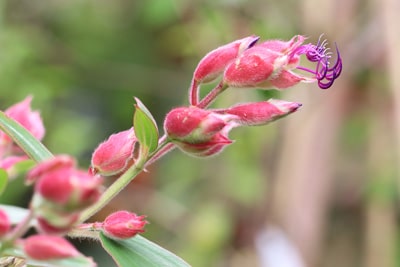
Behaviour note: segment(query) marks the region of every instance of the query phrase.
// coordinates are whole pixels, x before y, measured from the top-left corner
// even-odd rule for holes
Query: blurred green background
[[[150,223],[144,236],[179,255],[194,266],[326,267],[347,266],[387,267],[400,265],[399,229],[400,87],[398,66],[400,46],[400,0],[325,0],[283,1],[261,0],[211,0],[207,1],[163,0],[132,1],[126,0],[41,0],[2,0],[0,4],[0,108],[4,109],[29,95],[34,95],[33,106],[41,111],[47,130],[44,142],[53,153],[68,153],[78,158],[82,168],[87,168],[93,148],[111,134],[129,128],[132,122],[134,96],[139,97],[152,112],[162,129],[162,119],[171,107],[187,104],[187,94],[192,72],[203,55],[222,44],[253,34],[259,35],[262,39],[277,38],[286,40],[297,34],[306,35],[311,42],[316,42],[321,34],[339,46],[344,64],[342,76],[330,90],[321,90],[314,84],[299,85],[286,91],[228,90],[214,104],[218,107],[226,107],[238,102],[267,99],[271,97],[304,103],[300,111],[278,122],[262,127],[235,129],[229,136],[237,141],[219,155],[207,160],[194,159],[176,150],[150,167],[149,172],[139,177],[114,201],[93,219],[101,220],[113,210],[124,209],[147,215]],[[94,243],[78,242],[87,255],[94,257],[101,267],[115,266],[105,253]],[[23,197],[22,191],[13,193],[15,202]]]

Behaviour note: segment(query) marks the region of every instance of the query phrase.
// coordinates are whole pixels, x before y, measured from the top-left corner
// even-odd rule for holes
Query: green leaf
[[[43,144],[39,141],[27,130],[17,122],[7,116],[4,112],[0,112],[0,129],[6,133],[9,137],[13,139],[16,144],[31,158],[38,162],[42,161],[49,158],[54,157]]]
[[[0,204],[0,209],[6,213],[11,223],[12,224],[16,224],[20,222],[26,218],[27,215],[28,217],[29,210],[27,209],[22,208],[14,206]]]
[[[16,172],[18,174],[26,172],[30,169],[35,166],[35,162],[34,161],[30,159],[26,159],[16,163],[13,167],[14,172]]]
[[[146,147],[149,153],[153,152],[157,148],[159,135],[157,125],[152,115],[139,99],[135,98],[137,103],[135,106],[136,109],[133,120],[134,131],[137,138],[141,145]]]
[[[6,171],[6,170],[0,168],[0,195],[2,194],[7,186],[8,182],[8,175]]]
[[[100,233],[100,239],[103,247],[113,258],[119,267],[144,267],[142,266],[151,267],[190,267],[190,265],[177,256],[154,243],[139,235],[129,239],[121,240],[114,240],[106,237],[104,234]]]

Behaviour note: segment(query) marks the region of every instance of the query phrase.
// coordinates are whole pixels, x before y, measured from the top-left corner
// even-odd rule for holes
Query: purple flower
[[[321,36],[318,41],[317,45],[310,44],[302,45],[293,52],[298,55],[305,54],[308,60],[312,62],[317,62],[316,68],[314,70],[300,66],[297,67],[297,69],[303,70],[308,72],[314,74],[316,79],[318,80],[318,84],[321,89],[327,89],[332,86],[334,80],[340,76],[342,69],[342,61],[339,50],[335,43],[336,57],[336,62],[332,65],[330,60],[332,54],[327,47],[327,39],[321,41]]]

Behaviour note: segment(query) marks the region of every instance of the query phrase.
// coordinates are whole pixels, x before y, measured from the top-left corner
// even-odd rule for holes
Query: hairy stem
[[[176,146],[172,143],[168,143],[159,150],[149,159],[145,165],[145,167],[149,166],[150,165],[163,156],[174,149]]]
[[[228,88],[228,86],[226,85],[221,81],[218,85],[207,94],[196,106],[200,108],[205,108],[211,104],[219,94],[223,92],[224,90]]]
[[[189,103],[194,106],[196,106],[198,104],[199,100],[199,86],[196,80],[193,77],[193,79],[190,86],[189,95]]]

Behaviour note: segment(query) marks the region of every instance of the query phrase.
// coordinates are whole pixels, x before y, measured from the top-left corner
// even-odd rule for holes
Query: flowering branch
[[[288,41],[270,40],[257,44],[259,37],[251,36],[240,39],[220,47],[207,54],[199,63],[194,72],[189,90],[189,105],[170,109],[163,122],[164,135],[160,137],[157,125],[149,110],[136,98],[133,126],[129,129],[113,134],[96,148],[92,155],[89,171],[79,170],[75,161],[71,156],[63,155],[53,156],[40,142],[45,132],[39,113],[30,109],[31,96],[0,114],[0,136],[0,166],[8,179],[12,179],[15,164],[31,158],[38,162],[28,173],[25,181],[27,185],[33,184],[34,192],[29,208],[23,219],[17,221],[11,220],[10,214],[0,209],[0,256],[7,255],[22,257],[29,263],[56,261],[56,266],[68,266],[56,260],[78,261],[83,263],[82,267],[96,266],[94,262],[81,254],[62,236],[79,237],[94,237],[102,242],[103,247],[112,254],[126,253],[130,249],[117,249],[122,246],[130,246],[130,241],[139,242],[142,246],[134,246],[136,250],[143,247],[157,252],[153,254],[145,250],[143,255],[134,259],[140,261],[144,255],[160,255],[166,266],[189,266],[185,262],[168,252],[163,251],[142,238],[131,239],[143,231],[147,222],[144,215],[139,216],[128,211],[118,211],[110,215],[102,222],[83,223],[109,203],[118,194],[140,173],[147,167],[177,147],[182,151],[192,156],[205,157],[216,155],[233,142],[229,137],[230,131],[237,127],[264,125],[293,113],[301,107],[300,103],[271,99],[266,101],[243,103],[221,108],[207,108],[222,92],[231,88],[287,89],[301,82],[316,82],[321,89],[330,88],[342,72],[342,60],[336,44],[336,62],[331,62],[332,54],[327,47],[327,42],[320,39],[317,44],[304,44],[305,37],[298,35]],[[219,79],[219,83],[204,98],[200,99],[199,92],[203,84]],[[302,55],[309,61],[315,64],[315,69],[306,68],[299,63]],[[102,183],[109,177],[118,178],[102,193]],[[23,237],[32,225],[39,233],[25,238]],[[120,257],[114,257],[120,266],[128,267],[131,263],[122,264],[117,258],[130,258],[135,256],[125,254]],[[146,259],[146,262],[160,263],[160,259]]]

